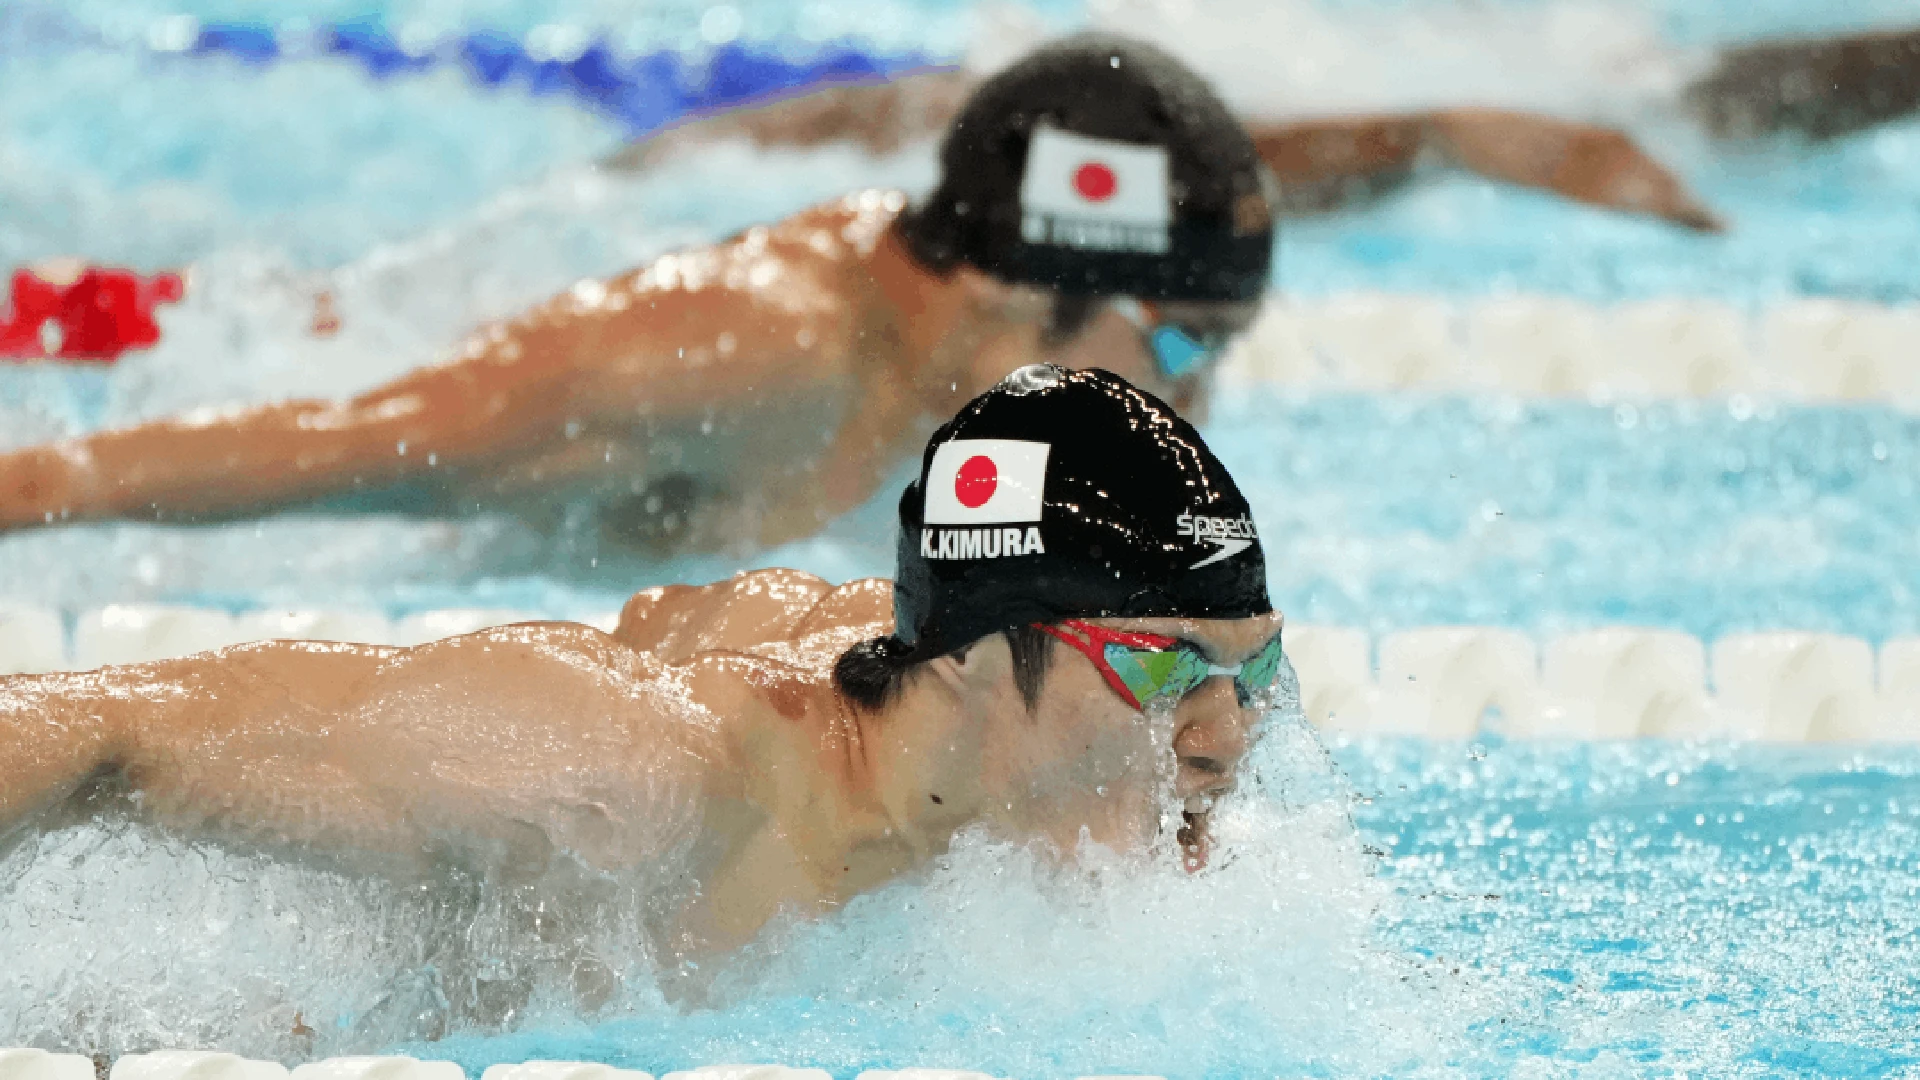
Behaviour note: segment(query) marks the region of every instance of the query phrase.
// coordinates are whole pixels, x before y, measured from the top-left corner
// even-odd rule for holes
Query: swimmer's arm
[[[602,163],[610,168],[641,171],[692,148],[733,140],[744,140],[763,148],[808,148],[836,142],[853,142],[873,155],[889,154],[907,143],[939,134],[958,111],[974,82],[967,73],[949,69],[932,69],[872,82],[830,84],[772,100],[761,100],[696,116],[625,146]]]
[[[562,846],[607,840],[612,846],[580,853],[604,862],[621,860],[622,826],[647,813],[646,797],[696,794],[720,744],[692,725],[671,722],[652,697],[673,698],[662,670],[589,627],[549,622],[502,628],[410,649],[304,642],[265,642],[169,661],[82,673],[0,679],[0,832],[103,772],[121,772],[155,817],[186,825],[219,825],[288,840],[334,842],[406,853],[435,830],[501,835],[532,823]]]
[[[1344,205],[1347,187],[1362,188],[1380,179],[1406,175],[1424,153],[1491,178],[1551,191],[1593,205],[1659,217],[1693,230],[1720,231],[1723,223],[1689,192],[1682,181],[1616,130],[1501,109],[1462,108],[1408,116],[1342,118],[1285,124],[1250,125],[1259,153],[1281,184],[1284,197],[1288,184],[1335,188],[1324,204]]]
[[[251,407],[218,416],[171,419],[0,455],[0,529],[88,519],[213,520],[281,510],[332,495],[409,481],[456,481],[468,470],[498,475],[558,448],[584,447],[599,435],[618,440],[645,418],[671,419],[752,393],[779,393],[832,373],[822,354],[841,344],[841,327],[802,267],[780,275],[765,289],[710,280],[723,274],[734,243],[670,258],[708,263],[704,288],[649,290],[638,271],[599,287],[601,303],[588,304],[573,290],[518,318],[475,334],[455,359],[407,375],[346,402],[303,400]],[[565,480],[551,474],[524,478],[523,489]],[[598,466],[602,454],[573,457],[579,468]]]
[[[416,372],[346,402],[298,400],[245,408],[222,414],[163,420],[0,455],[0,528],[93,519],[138,518],[166,521],[196,521],[270,511],[363,486],[376,489],[434,469],[473,463],[535,441],[563,422],[567,368],[530,355],[518,364],[493,363],[501,342],[479,355]]]
[[[1837,137],[1911,114],[1920,108],[1920,30],[1911,28],[1832,37],[1763,42],[1726,50],[1711,72],[1688,88],[1686,98],[1716,136],[1726,138],[1748,137],[1779,131],[1798,131],[1816,138]]]

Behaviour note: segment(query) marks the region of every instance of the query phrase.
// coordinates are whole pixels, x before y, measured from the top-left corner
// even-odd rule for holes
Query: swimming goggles
[[[1087,655],[1113,689],[1136,709],[1144,710],[1152,701],[1182,699],[1212,676],[1233,676],[1239,701],[1244,706],[1254,704],[1275,685],[1283,659],[1281,635],[1277,634],[1252,657],[1233,667],[1214,666],[1194,644],[1158,634],[1115,631],[1070,618],[1060,627],[1037,623],[1033,626]],[[1069,633],[1068,629],[1085,636],[1084,640]]]
[[[1179,379],[1197,372],[1226,348],[1232,338],[1232,332],[1221,330],[1203,330],[1172,320],[1163,320],[1158,310],[1132,297],[1117,297],[1110,306],[1136,327],[1154,358],[1161,374],[1169,380]]]

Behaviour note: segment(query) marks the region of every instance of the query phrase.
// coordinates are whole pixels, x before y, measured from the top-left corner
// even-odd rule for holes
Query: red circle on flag
[[[1082,198],[1092,202],[1102,202],[1112,197],[1118,189],[1118,178],[1111,167],[1097,161],[1081,164],[1072,177],[1075,190]]]
[[[998,477],[997,467],[990,457],[983,455],[975,455],[963,463],[955,476],[954,486],[956,499],[967,509],[977,509],[991,499],[997,489]]]

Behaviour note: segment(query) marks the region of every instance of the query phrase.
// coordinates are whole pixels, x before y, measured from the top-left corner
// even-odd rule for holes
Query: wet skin
[[[1004,284],[966,267],[938,275],[913,260],[893,228],[904,197],[872,190],[602,282],[587,281],[523,315],[480,330],[447,359],[345,402],[291,401],[221,415],[180,418],[0,455],[0,530],[71,521],[125,518],[184,523],[218,521],[316,505],[360,493],[393,495],[393,502],[434,513],[506,512],[549,525],[584,503],[612,542],[658,556],[690,551],[741,553],[804,536],[864,500],[899,462],[917,451],[938,420],[1018,367],[1040,360],[1108,368],[1186,412],[1205,408],[1201,374],[1170,382],[1160,376],[1131,323],[1105,310],[1064,345],[1043,341],[1053,294]],[[1252,304],[1192,305],[1206,321],[1244,328],[1255,314]]]
[[[676,868],[700,886],[659,932],[668,955],[704,953],[746,942],[781,908],[822,911],[924,864],[966,827],[1071,851],[1082,835],[1119,850],[1141,850],[1157,831],[1156,764],[1177,759],[1173,797],[1194,811],[1182,836],[1189,866],[1205,863],[1208,801],[1232,785],[1260,715],[1240,705],[1230,678],[1209,679],[1157,726],[1118,697],[1084,657],[1056,648],[1039,698],[1030,711],[1014,686],[1009,649],[998,634],[915,670],[896,699],[872,713],[851,708],[829,679],[833,660],[850,644],[890,629],[891,583],[869,580],[838,587],[794,571],[763,570],[711,586],[654,588],[632,599],[614,635],[570,623],[525,623],[410,649],[271,641],[155,664],[0,680],[0,829],[14,840],[90,781],[108,773],[138,794],[139,811],[161,827],[395,868],[456,856],[491,875],[521,878],[558,862],[616,874]],[[1259,650],[1281,626],[1277,615],[1243,620],[1099,620],[1103,625],[1182,637],[1228,666]]]

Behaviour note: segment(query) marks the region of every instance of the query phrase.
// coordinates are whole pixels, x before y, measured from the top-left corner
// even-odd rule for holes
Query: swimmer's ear
[[[964,700],[982,677],[982,668],[985,651],[969,645],[925,662],[926,669],[958,700]]]

